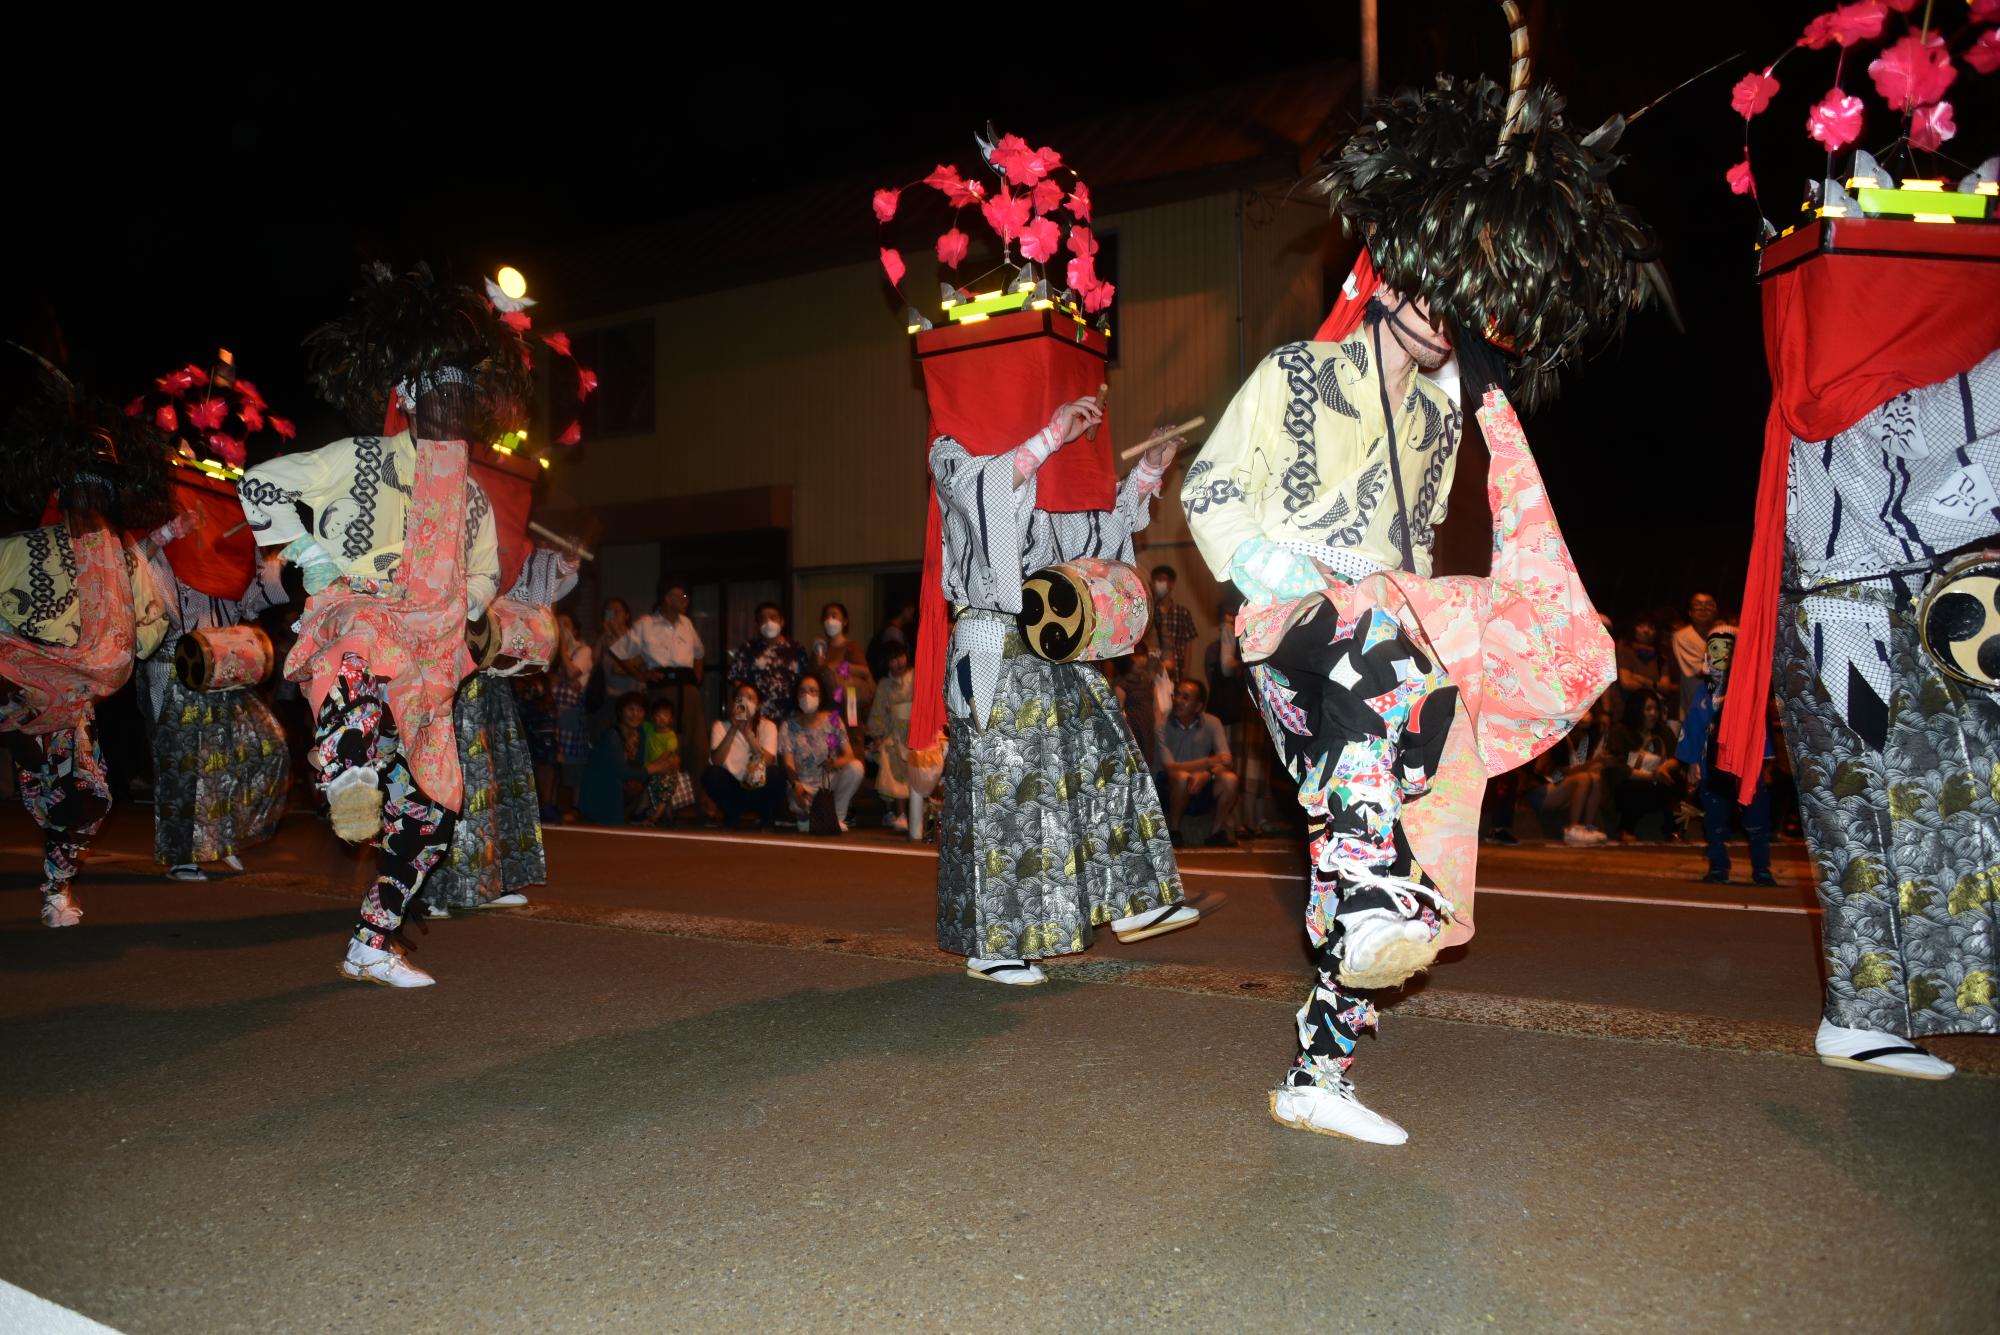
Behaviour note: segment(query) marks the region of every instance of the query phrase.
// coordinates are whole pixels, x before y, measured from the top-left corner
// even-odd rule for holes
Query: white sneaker
[[[1338,980],[1346,986],[1364,990],[1398,987],[1436,959],[1437,947],[1431,926],[1418,919],[1405,919],[1387,909],[1373,909],[1340,919],[1342,926]]]
[[[529,902],[528,897],[519,892],[510,892],[483,902],[480,907],[486,909],[505,909],[526,906]]]
[[[1567,846],[1597,846],[1607,842],[1607,835],[1588,826],[1572,825],[1565,828],[1563,840]]]
[[[244,869],[244,865],[238,855],[232,853],[224,856],[223,863],[233,871],[241,873]]]
[[[909,828],[909,822],[907,814],[899,812],[890,817],[886,822],[889,828],[898,833],[907,833]]]
[[[1193,925],[1199,920],[1199,912],[1184,904],[1176,904],[1113,920],[1109,926],[1120,942],[1135,942]]]
[[[425,917],[430,920],[439,920],[448,919],[452,916],[449,908],[435,902],[425,901]]]
[[[72,927],[79,924],[82,914],[66,886],[52,895],[45,893],[41,908],[41,916],[45,926],[52,928]]]
[[[199,882],[208,880],[207,874],[198,866],[190,863],[173,866],[166,873],[167,878],[172,880],[190,882]]]
[[[1012,986],[1028,986],[1040,984],[1046,980],[1046,973],[1037,966],[1020,959],[990,959],[968,957],[966,971],[969,976]]]
[[[810,832],[810,821],[804,819],[796,821],[796,828],[798,833],[805,834]]]
[[[434,985],[435,979],[425,971],[407,962],[400,953],[366,946],[358,940],[350,939],[346,956],[339,966],[340,975],[345,979],[394,988],[418,988]]]
[[[1270,1093],[1271,1116],[1282,1125],[1323,1135],[1344,1137],[1381,1145],[1402,1145],[1408,1140],[1408,1133],[1398,1125],[1361,1105],[1355,1095],[1352,1083],[1344,1080],[1335,1089],[1316,1086],[1280,1087]]]
[[[1839,1027],[1822,1018],[1816,1037],[1815,1050],[1824,1065],[1935,1081],[1946,1079],[1955,1073],[1955,1067],[1908,1040],[1892,1034],[1862,1029]]]

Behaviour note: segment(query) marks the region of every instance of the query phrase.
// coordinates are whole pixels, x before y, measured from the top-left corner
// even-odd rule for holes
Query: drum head
[[[206,690],[208,685],[208,658],[205,647],[197,634],[184,634],[178,642],[174,654],[174,674],[179,685],[184,689],[192,691]]]
[[[2000,552],[1988,551],[1963,557],[1942,571],[1926,589],[1919,606],[1919,639],[1924,648],[1943,673],[1961,683],[1987,690],[2000,689]]]
[[[1055,662],[1070,662],[1088,645],[1094,620],[1087,590],[1074,574],[1060,565],[1036,571],[1022,585],[1022,608],[1017,622],[1032,653]]]

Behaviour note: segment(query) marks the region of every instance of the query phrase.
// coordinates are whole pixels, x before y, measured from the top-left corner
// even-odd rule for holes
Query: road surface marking
[[[797,845],[765,835],[552,825],[546,830],[589,834],[749,845],[762,849],[818,853],[824,851],[930,858],[936,858],[936,851],[928,846],[903,848],[818,841],[810,845]],[[1662,907],[1755,912],[1808,916],[1820,914],[1817,907],[1595,893],[1477,885],[1475,894]],[[1297,873],[1205,868],[1183,864],[1180,868],[1183,877],[1197,877],[1281,881],[1300,880]]]

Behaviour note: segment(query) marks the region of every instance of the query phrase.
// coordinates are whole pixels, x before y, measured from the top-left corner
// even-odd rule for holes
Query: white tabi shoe
[[[411,964],[398,952],[373,948],[351,938],[346,956],[339,966],[340,976],[348,980],[368,983],[391,988],[419,988],[434,985],[435,979],[425,971]]]
[[[1955,1073],[1955,1067],[1908,1040],[1888,1033],[1836,1026],[1822,1018],[1814,1046],[1821,1062],[1829,1066],[1935,1081],[1947,1079]]]
[[[1282,1087],[1270,1092],[1271,1117],[1282,1125],[1323,1135],[1349,1138],[1369,1143],[1394,1146],[1404,1144],[1408,1138],[1407,1132],[1397,1124],[1366,1108],[1356,1098],[1353,1083],[1343,1080],[1336,1089],[1316,1086]]]
[[[225,865],[233,871],[241,873],[244,869],[244,865],[239,856],[232,853],[224,856],[222,860]]]
[[[198,865],[190,863],[175,865],[165,873],[168,879],[187,882],[201,882],[209,879],[207,875]]]
[[[483,909],[506,909],[526,906],[529,902],[528,897],[519,892],[510,892],[482,902],[480,906]]]
[[[430,920],[442,920],[449,919],[452,915],[449,908],[437,903],[426,901],[425,906],[425,917]]]
[[[72,927],[79,924],[83,913],[70,894],[66,886],[52,895],[45,894],[41,905],[41,917],[44,925],[50,928]]]
[[[1184,904],[1175,904],[1113,920],[1109,926],[1119,941],[1128,943],[1138,941],[1194,925],[1200,918],[1198,911]]]
[[[987,959],[968,956],[966,972],[969,976],[1012,986],[1028,986],[1040,984],[1046,980],[1046,973],[1037,966],[1020,959]]]

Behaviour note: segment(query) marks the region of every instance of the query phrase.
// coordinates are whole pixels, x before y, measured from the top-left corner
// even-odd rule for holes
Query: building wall
[[[926,504],[924,395],[897,304],[875,262],[864,262],[784,280],[684,298],[595,323],[611,325],[650,315],[656,324],[658,429],[649,437],[592,440],[552,476],[548,504],[556,509],[584,508],[758,486],[793,486],[794,633],[808,641],[825,599],[845,600],[864,639],[887,610],[872,607],[873,579],[858,568],[919,562]],[[1281,203],[1276,190],[1243,197],[1236,191],[1100,218],[1098,230],[1118,236],[1117,365],[1108,373],[1116,444],[1134,443],[1155,426],[1201,415],[1218,420],[1249,364],[1280,342],[1307,336],[1318,321],[1326,215],[1317,204]],[[1181,597],[1211,639],[1217,592],[1189,538],[1177,501],[1178,469],[1143,541],[1140,563],[1172,563],[1181,573]],[[911,250],[903,291],[934,316],[939,277],[933,256]],[[644,589],[605,588],[647,605],[651,578]]]

